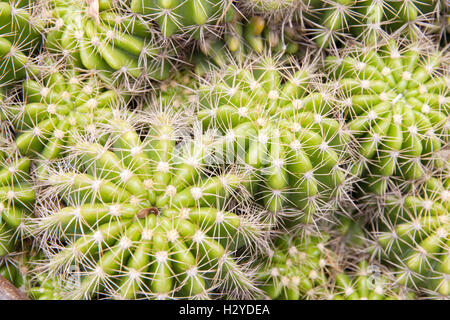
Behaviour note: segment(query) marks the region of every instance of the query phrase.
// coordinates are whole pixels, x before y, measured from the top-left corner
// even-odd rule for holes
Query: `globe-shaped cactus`
[[[159,80],[166,78],[170,69],[169,56],[169,51],[163,48],[159,48],[157,37],[149,26],[141,19],[128,14],[110,0],[104,1],[93,0],[89,1],[72,0],[68,1],[51,0],[49,10],[53,23],[48,27],[46,38],[47,47],[66,58],[74,66],[90,70],[95,70],[104,76],[105,81],[117,83],[123,82],[132,87],[142,80],[154,79]]]
[[[420,289],[429,296],[438,296],[447,297],[450,293],[449,244],[450,221],[449,206],[449,189],[450,183],[448,177],[430,177],[408,192],[402,194],[394,193],[388,195],[379,225],[379,230],[375,235],[380,248],[381,255],[385,262],[394,269],[399,282],[415,289]]]
[[[327,289],[329,272],[337,265],[332,251],[326,247],[330,236],[326,234],[308,234],[301,236],[296,236],[282,235],[275,239],[273,245],[261,264],[258,278],[261,288],[267,297],[271,299],[289,300],[310,299],[317,299],[325,294]]]
[[[285,215],[295,220],[310,221],[314,213],[322,213],[333,208],[339,200],[346,197],[346,173],[342,166],[346,160],[345,151],[349,137],[338,120],[331,118],[333,111],[333,94],[312,80],[309,64],[301,68],[297,66],[290,70],[279,65],[271,58],[266,57],[261,61],[244,66],[235,65],[218,71],[216,79],[199,88],[200,92],[198,117],[202,122],[203,128],[216,130],[218,136],[216,150],[220,155],[220,164],[238,166],[247,174],[247,186],[254,198],[277,217]]]
[[[88,73],[81,73],[70,69],[66,70],[58,68],[55,64],[50,64],[42,74],[42,78],[38,80],[28,79],[23,83],[23,102],[8,101],[1,109],[1,118],[12,125],[16,138],[14,142],[19,152],[34,159],[54,160],[63,156],[74,135],[84,132],[95,134],[95,124],[113,114],[113,110],[123,101],[124,97],[120,94],[120,90],[106,87],[95,75]],[[45,173],[40,170],[39,175]]]
[[[23,78],[30,74],[37,74],[38,70],[31,56],[32,51],[40,45],[43,26],[42,22],[38,17],[38,13],[36,12],[34,3],[27,1],[18,1],[2,0],[0,3],[0,86],[4,86],[10,83]]]
[[[350,270],[348,270],[336,274],[328,292],[325,298],[336,300],[399,300],[414,299],[414,294],[410,292],[405,288],[395,283],[395,279],[389,271],[377,264],[369,264],[367,260],[363,260]]]
[[[448,143],[449,117],[449,97],[448,76],[443,68],[447,60],[443,52],[433,50],[429,44],[416,42],[404,45],[399,41],[389,41],[384,47],[357,47],[342,56],[329,56],[326,61],[328,68],[340,89],[344,116],[347,122],[347,127],[354,135],[358,143],[358,151],[360,155],[352,169],[354,173],[362,177],[361,189],[380,195],[384,194],[393,180],[407,181],[421,178],[427,168],[443,165],[438,152]]]
[[[252,272],[236,253],[238,248],[258,242],[262,234],[260,224],[253,218],[226,211],[229,200],[240,183],[240,178],[232,173],[209,175],[205,169],[205,163],[211,143],[206,135],[175,144],[182,137],[171,119],[152,120],[147,133],[142,140],[130,121],[117,118],[110,121],[104,132],[110,138],[103,144],[81,138],[71,150],[72,157],[62,166],[56,166],[43,184],[42,216],[37,223],[37,230],[50,245],[45,249],[49,258],[41,264],[50,274],[58,275],[63,279],[68,276],[79,278],[79,284],[69,293],[58,293],[67,298],[210,298],[216,295],[251,296],[256,289],[252,283]],[[67,168],[67,162],[76,161],[74,169]],[[51,205],[55,196],[60,205]]]
[[[4,141],[0,147],[0,265],[6,264],[18,249],[18,245],[29,235],[30,229],[30,225],[26,221],[32,212],[35,199],[35,192],[31,182],[29,173],[30,169],[30,159],[22,157],[15,151],[10,141]]]

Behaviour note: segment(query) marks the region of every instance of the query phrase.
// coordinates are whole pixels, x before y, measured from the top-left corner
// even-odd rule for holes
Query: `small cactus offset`
[[[325,233],[298,235],[293,237],[288,235],[282,235],[276,238],[273,245],[266,256],[261,263],[258,279],[261,287],[267,297],[271,299],[291,300],[308,299],[317,299],[324,296],[327,291],[328,281],[328,277],[337,264],[336,258],[328,247],[329,236]]]
[[[206,39],[200,45],[200,52],[196,52],[192,59],[196,68],[196,73],[201,74],[210,67],[205,64],[205,56],[217,66],[222,67],[230,63],[234,58],[238,61],[244,61],[248,55],[263,55],[270,52],[274,55],[280,54],[291,55],[295,55],[300,53],[300,49],[298,45],[294,40],[295,36],[295,31],[289,27],[283,28],[283,32],[280,32],[277,25],[267,25],[266,20],[261,16],[254,16],[247,21],[243,20],[241,16],[237,16],[236,18],[226,24],[223,39],[215,37],[210,37]]]
[[[214,296],[229,295],[241,297],[252,296],[257,291],[252,284],[253,274],[247,263],[239,263],[243,259],[235,255],[236,250],[246,245],[253,246],[262,240],[262,226],[254,218],[235,214],[227,210],[230,198],[240,183],[238,176],[232,173],[208,175],[204,167],[209,147],[208,137],[198,137],[194,140],[186,140],[180,145],[175,142],[182,137],[171,119],[162,116],[153,119],[148,132],[142,140],[130,121],[118,118],[110,122],[105,132],[110,139],[103,144],[81,138],[71,151],[77,164],[72,170],[66,164],[53,170],[44,184],[43,198],[58,198],[59,205],[40,208],[42,216],[37,223],[37,230],[49,244],[44,250],[49,253],[49,258],[42,263],[42,268],[63,279],[69,275],[81,277],[79,286],[63,297],[68,298],[154,298],[158,299],[189,298],[210,298]]]
[[[172,54],[168,48],[163,48],[158,44],[159,40],[153,29],[141,19],[126,13],[111,0],[94,0],[90,1],[72,0],[67,1],[55,0],[49,0],[48,10],[52,23],[48,26],[46,36],[46,44],[50,51],[67,59],[70,64],[76,67],[98,72],[105,81],[118,84],[124,82],[131,88],[137,86],[144,86],[148,80],[160,80],[166,78],[170,70],[170,58]]]
[[[216,150],[221,153],[220,162],[225,165],[236,165],[244,171],[248,180],[246,186],[255,199],[271,212],[275,214],[275,219],[285,216],[294,226],[300,219],[304,222],[310,221],[316,213],[324,213],[335,207],[341,199],[347,199],[346,174],[344,167],[346,159],[346,148],[350,138],[340,121],[332,118],[334,102],[333,93],[314,80],[312,66],[308,64],[303,67],[295,66],[291,69],[282,66],[272,58],[267,56],[243,66],[236,64],[217,72],[216,79],[199,88],[200,92],[198,118],[202,123],[204,129],[215,130],[218,134]]]
[[[23,102],[9,102],[3,106],[0,114],[2,119],[12,125],[16,138],[14,142],[19,152],[33,159],[46,160],[53,160],[63,156],[74,135],[80,132],[87,132],[95,135],[96,122],[106,119],[125,98],[118,89],[105,86],[96,76],[91,73],[78,72],[72,69],[64,70],[52,61],[47,61],[46,65],[41,66],[41,80],[28,79],[22,83]],[[45,173],[39,168],[38,176]]]
[[[31,55],[33,51],[40,46],[42,41],[41,36],[44,27],[43,23],[38,17],[38,13],[33,2],[25,1],[2,0],[0,3],[0,87],[4,87],[16,81],[24,78],[28,75],[37,75],[38,71]]]
[[[413,186],[411,191],[400,194],[392,193],[387,197],[376,235],[376,239],[381,256],[386,263],[394,268],[398,282],[406,285],[411,288],[425,290],[426,296],[435,296],[448,297],[450,293],[450,259],[449,252],[450,216],[449,211],[450,199],[449,195],[450,179],[446,177],[429,177],[423,182]]]
[[[330,56],[326,58],[327,69],[339,88],[341,103],[348,130],[353,133],[358,145],[357,159],[351,170],[355,174],[363,178],[360,185],[364,193],[368,192],[383,195],[394,181],[406,182],[421,178],[427,168],[440,167],[443,163],[439,153],[449,141],[449,80],[445,65],[449,62],[445,53],[434,49],[430,44],[421,42],[405,43],[393,40],[380,47],[356,47],[341,56]]]
[[[450,299],[450,155],[449,0],[0,0],[0,299],[68,300],[193,299],[363,300]],[[178,314],[194,315],[189,302]]]
[[[363,260],[349,270],[338,273],[334,276],[334,280],[330,285],[326,298],[336,300],[410,300],[415,298],[414,294],[395,282],[395,277],[385,268],[377,264],[369,264],[367,260]]]

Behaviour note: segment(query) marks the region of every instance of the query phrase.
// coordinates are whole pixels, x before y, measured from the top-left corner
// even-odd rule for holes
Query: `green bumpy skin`
[[[437,296],[448,297],[450,293],[450,241],[449,237],[450,231],[450,199],[449,195],[450,185],[450,176],[443,177],[431,177],[417,187],[413,187],[411,192],[403,195],[391,194],[387,197],[383,214],[379,227],[380,231],[377,235],[377,240],[383,251],[382,257],[394,270],[399,282],[415,289],[420,289],[428,296]]]
[[[231,0],[130,0],[130,10],[135,13],[143,15],[147,19],[156,23],[159,27],[163,36],[167,38],[173,35],[182,35],[189,34],[198,40],[202,40],[208,30],[213,29],[223,22],[232,19],[236,14]]]
[[[313,235],[299,236],[292,237],[288,235],[284,235],[275,239],[272,250],[262,263],[259,273],[258,279],[262,290],[264,291],[267,298],[281,300],[317,299],[325,294],[328,281],[328,274],[333,267],[334,263],[334,258],[331,251],[326,247],[329,237],[328,235],[324,234],[320,236]]]
[[[276,26],[267,25],[266,20],[260,16],[253,16],[247,21],[242,21],[242,17],[238,16],[232,21],[226,24],[226,30],[224,35],[224,39],[206,39],[200,46],[201,52],[196,52],[193,57],[196,73],[201,74],[209,70],[206,59],[212,62],[217,66],[222,67],[227,65],[230,59],[235,59],[239,61],[244,61],[250,54],[259,55],[270,52],[274,55],[277,54],[294,55],[299,52],[299,46],[292,40],[294,36],[292,28],[286,27],[283,34],[278,30]]]
[[[335,275],[334,283],[327,294],[327,299],[332,300],[411,300],[415,298],[415,295],[404,288],[395,284],[395,279],[392,279],[388,271],[377,265],[369,265],[367,261],[363,260],[357,265],[356,270],[342,272]]]
[[[342,101],[344,116],[347,122],[347,127],[355,136],[359,156],[351,170],[355,174],[362,177],[361,187],[363,191],[383,195],[387,190],[393,180],[415,180],[422,177],[427,168],[443,166],[438,152],[448,143],[450,123],[449,112],[449,77],[440,69],[447,61],[442,52],[430,50],[426,53],[423,49],[426,45],[418,43],[402,46],[399,42],[391,41],[383,47],[375,48],[359,48],[353,49],[342,57],[330,56],[326,58],[327,68],[339,89]]]
[[[95,136],[95,125],[112,115],[113,111],[124,98],[117,90],[108,88],[92,74],[80,73],[73,70],[58,70],[51,66],[50,71],[42,75],[41,80],[28,79],[22,84],[24,103],[20,104],[11,103],[3,107],[1,111],[1,119],[11,123],[16,134],[15,145],[20,153],[34,159],[47,160],[54,160],[62,157],[71,141],[78,135],[88,131]],[[46,172],[38,171],[38,176]]]
[[[37,75],[38,70],[31,57],[32,51],[40,46],[41,39],[41,35],[43,28],[42,22],[33,14],[33,6],[27,1],[16,1],[2,0],[0,3],[0,80],[1,86],[3,86],[24,78],[28,75]]]
[[[418,0],[325,0],[239,0],[238,5],[246,12],[261,14],[265,16],[291,23],[297,24],[298,33],[304,33],[312,39],[321,48],[337,49],[341,46],[345,46],[346,42],[354,38],[367,43],[375,43],[393,33],[406,35],[413,39],[423,36],[437,20],[440,8],[444,6],[437,0],[426,1]]]
[[[29,173],[30,169],[30,159],[22,157],[14,150],[10,142],[5,142],[5,145],[1,146],[0,151],[0,265],[17,251],[19,243],[29,236],[30,226],[26,221],[32,212],[35,199],[35,192],[31,182]]]
[[[161,80],[167,78],[170,68],[168,57],[169,53],[159,50],[154,33],[146,23],[135,17],[131,17],[123,13],[109,0],[93,1],[89,4],[79,0],[51,0],[53,8],[51,14],[54,20],[46,35],[46,44],[49,49],[67,58],[70,63],[76,67],[97,71],[109,82],[116,82],[123,79],[125,83],[132,82],[142,79]],[[98,8],[94,7],[98,2]]]
[[[217,78],[207,85],[200,87],[199,110],[197,116],[202,122],[203,130],[215,130],[217,134],[216,150],[219,165],[232,165],[243,169],[247,177],[246,185],[254,198],[277,217],[285,216],[287,221],[294,226],[299,219],[304,222],[311,221],[314,214],[324,213],[333,208],[346,193],[346,174],[342,166],[346,160],[346,147],[350,138],[339,121],[331,118],[333,110],[333,95],[324,89],[315,90],[309,69],[296,67],[294,71],[283,76],[282,70],[273,59],[267,57],[260,62],[242,68],[235,66],[217,72]]]
[[[110,129],[106,130],[111,140],[103,144],[81,140],[71,151],[79,161],[73,171],[64,165],[62,169],[52,171],[45,184],[49,187],[48,200],[56,195],[65,205],[61,208],[42,208],[44,214],[37,224],[37,229],[57,248],[43,265],[47,267],[49,273],[65,279],[68,275],[80,282],[71,292],[64,294],[64,298],[116,298],[125,299],[148,298],[164,299],[187,298],[210,298],[231,292],[235,296],[244,296],[253,290],[252,275],[234,254],[236,250],[246,244],[253,245],[258,241],[260,227],[252,219],[226,211],[227,201],[239,185],[239,177],[229,172],[214,176],[207,176],[204,167],[210,144],[207,137],[201,137],[175,145],[180,137],[170,121],[153,121],[143,141],[128,120],[116,119],[110,122]]]
[[[313,9],[313,6],[317,6],[318,1],[312,0],[238,0],[236,1],[238,9],[240,9],[244,16],[260,15],[268,19],[272,22],[279,22],[288,23],[294,21],[294,18],[300,17]]]
[[[336,49],[340,44],[344,45],[348,38],[354,37],[367,43],[375,43],[389,34],[395,33],[407,35],[410,39],[416,39],[423,35],[425,30],[424,26],[431,25],[436,18],[439,10],[439,1],[435,0],[430,1],[412,0],[373,1],[361,0],[342,0],[328,1],[312,0],[304,15],[304,21],[300,22],[306,25],[306,31],[321,48],[331,48]]]

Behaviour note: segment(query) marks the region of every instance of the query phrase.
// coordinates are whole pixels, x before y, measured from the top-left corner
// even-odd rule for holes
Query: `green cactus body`
[[[426,29],[422,26],[431,25],[437,17],[437,13],[439,9],[439,1],[399,0],[387,1],[383,0],[379,1],[353,0],[338,0],[334,1],[315,1],[310,4],[309,10],[305,11],[305,22],[301,22],[305,25],[306,32],[310,34],[317,44],[322,48],[331,48],[335,49],[346,41],[350,37],[355,37],[368,43],[376,43],[388,34],[396,33],[406,35],[413,39],[420,38]]]
[[[24,78],[28,75],[36,75],[38,71],[31,57],[32,51],[40,45],[43,26],[40,20],[33,14],[33,6],[26,1],[16,1],[2,0],[0,3],[0,76],[1,86],[3,86]]]
[[[54,23],[48,30],[46,37],[47,47],[57,53],[62,53],[74,66],[86,69],[99,71],[108,82],[117,82],[117,79],[123,79],[127,83],[142,79],[162,80],[168,76],[169,69],[168,57],[170,53],[159,50],[156,42],[156,37],[148,25],[140,19],[122,14],[113,4],[111,0],[97,2],[93,1],[87,4],[77,0],[64,1],[58,0],[52,0],[53,9],[51,13],[54,19]],[[94,4],[100,5],[97,9]]]
[[[333,268],[334,262],[334,258],[331,251],[326,248],[327,242],[329,237],[325,234],[318,236],[312,235],[291,237],[287,235],[280,236],[275,241],[269,256],[265,258],[258,274],[261,288],[270,299],[288,300],[311,299],[317,299],[325,294],[328,281],[328,273]]]
[[[203,39],[204,36],[208,29],[212,29],[222,22],[233,18],[236,13],[231,1],[227,0],[183,0],[179,1],[171,0],[132,0],[130,3],[130,8],[132,12],[140,14],[152,21],[156,22],[160,29],[163,36],[167,38],[173,35],[179,35],[190,34],[196,39]]]
[[[400,196],[396,194],[389,194],[386,200],[383,217],[381,221],[377,238],[379,244],[383,250],[383,256],[385,261],[394,268],[398,281],[412,288],[425,290],[429,296],[441,295],[443,297],[448,297],[450,293],[449,245],[450,219],[449,209],[450,205],[449,196],[450,178],[431,177],[410,192]]]
[[[445,58],[440,51],[422,52],[419,43],[403,47],[392,41],[382,48],[357,49],[341,57],[329,56],[326,60],[328,70],[339,86],[348,129],[353,133],[358,143],[359,158],[352,167],[351,171],[362,178],[362,189],[380,195],[385,193],[392,179],[413,180],[421,178],[426,168],[443,166],[437,152],[448,142],[449,118],[449,101],[448,75],[441,73],[441,65],[445,63]]]
[[[231,59],[235,59],[239,61],[243,61],[250,55],[261,55],[270,52],[274,55],[277,54],[294,55],[299,53],[299,45],[293,40],[295,31],[289,27],[284,28],[284,32],[280,32],[275,24],[274,26],[267,25],[266,20],[260,16],[254,16],[248,21],[243,21],[238,17],[226,24],[226,29],[224,39],[206,39],[200,46],[201,52],[198,52],[194,55],[193,60],[197,74],[202,74],[205,70],[208,71],[209,67],[205,63],[205,56],[217,66],[222,67],[227,65]]]
[[[300,68],[284,77],[276,63],[270,58],[266,58],[261,62],[247,68],[230,67],[225,71],[219,71],[220,76],[211,83],[200,88],[200,109],[197,116],[201,121],[205,130],[212,129],[218,131],[217,146],[218,157],[221,165],[236,165],[243,168],[247,175],[247,188],[262,205],[273,213],[284,212],[289,216],[292,212],[293,224],[300,217],[305,221],[310,221],[314,213],[324,212],[332,208],[339,197],[345,194],[345,174],[341,166],[345,160],[344,153],[349,137],[342,128],[340,122],[329,117],[333,110],[333,97],[329,91],[314,90],[308,70]]]
[[[379,0],[375,1],[359,0],[329,0],[325,1],[309,0],[289,0],[285,1],[257,0],[244,0],[237,3],[243,8],[272,18],[276,17],[285,21],[297,21],[299,30],[309,35],[321,48],[336,49],[345,44],[348,39],[355,38],[370,43],[374,43],[393,33],[406,35],[413,39],[421,37],[425,32],[430,31],[429,27],[433,25],[437,19],[441,4],[436,0],[429,1],[411,0]]]
[[[409,292],[404,288],[396,284],[395,281],[387,270],[378,265],[369,264],[366,260],[362,260],[357,266],[354,271],[347,271],[339,273],[335,276],[334,283],[331,287],[327,296],[328,299],[337,300],[397,300],[414,299],[415,297],[413,293]]]
[[[180,138],[170,121],[154,121],[143,141],[127,120],[114,119],[110,124],[108,148],[96,142],[79,141],[72,151],[81,161],[74,170],[61,169],[51,173],[46,183],[49,187],[48,196],[58,194],[65,206],[59,209],[50,210],[39,220],[37,229],[54,241],[62,241],[59,252],[51,255],[45,264],[51,274],[59,274],[63,278],[71,273],[67,270],[74,269],[72,275],[79,276],[79,284],[65,297],[72,298],[112,297],[125,299],[138,298],[209,298],[215,295],[226,294],[244,295],[253,290],[251,274],[233,253],[245,244],[256,243],[260,233],[259,225],[244,216],[239,216],[226,210],[227,200],[240,183],[239,177],[231,173],[208,177],[203,169],[209,147],[209,139],[199,137],[182,145],[175,145],[176,140]]]
[[[123,100],[123,96],[116,89],[108,89],[94,75],[81,73],[71,70],[55,70],[51,67],[51,71],[43,75],[43,80],[36,80],[28,79],[23,83],[24,103],[20,104],[13,103],[5,106],[1,111],[2,118],[13,125],[16,137],[15,144],[20,153],[35,159],[52,160],[62,157],[67,147],[76,136],[84,132],[89,132],[95,135],[96,122],[100,122],[113,114],[113,110]],[[39,170],[38,175],[45,172]]]
[[[0,159],[0,274],[15,284],[19,284],[20,277],[16,271],[14,257],[20,249],[20,244],[29,236],[30,226],[26,221],[32,212],[35,198],[35,192],[30,180],[29,172],[30,168],[30,160],[19,155],[13,149],[10,142],[6,142],[1,146]]]

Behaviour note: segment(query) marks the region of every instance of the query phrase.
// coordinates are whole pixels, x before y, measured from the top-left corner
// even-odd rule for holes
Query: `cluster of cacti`
[[[46,31],[46,45],[49,50],[68,59],[68,63],[74,66],[97,72],[110,82],[116,83],[118,79],[124,78],[127,83],[142,79],[154,79],[158,80],[166,78],[169,72],[171,51],[165,47],[161,47],[155,31],[144,21],[138,17],[132,16],[120,10],[112,0],[98,1],[99,0],[88,1],[72,0],[68,1],[50,0],[48,14],[53,18]]]
[[[314,299],[355,300],[448,299],[450,283],[449,144],[450,114],[448,32],[448,0],[222,0],[0,0],[0,298],[69,299]]]
[[[255,64],[230,66],[220,73],[218,78],[200,88],[198,119],[202,122],[203,130],[215,129],[218,133],[217,141],[220,145],[215,148],[222,153],[219,161],[226,165],[236,165],[242,168],[247,177],[247,187],[256,200],[263,204],[265,208],[275,213],[281,212],[297,220],[301,214],[303,221],[310,221],[315,213],[334,209],[335,200],[346,195],[346,172],[344,168],[346,157],[346,144],[351,140],[340,121],[332,118],[335,99],[332,92],[314,81],[312,68],[309,64],[301,68],[294,66],[292,70],[286,69],[284,75],[277,62],[267,57]]]
[[[348,41],[354,39],[374,43],[379,42],[393,33],[400,34],[405,34],[412,38],[420,37],[428,32],[438,19],[442,1],[433,0],[429,1],[413,0],[378,0],[374,1],[358,0],[328,0],[324,1],[316,0],[242,0],[237,2],[245,9],[269,16],[275,15],[279,20],[289,20],[291,24],[296,24],[297,32],[304,33],[321,48],[327,48],[336,49],[343,46]]]
[[[449,79],[444,69],[447,61],[442,52],[434,50],[425,43],[415,42],[403,45],[399,42],[389,41],[385,46],[379,47],[351,48],[345,53],[339,56],[330,56],[326,58],[327,69],[339,88],[343,109],[343,116],[347,122],[347,129],[353,133],[358,145],[358,156],[351,170],[358,176],[363,175],[362,184],[363,192],[373,192],[379,195],[384,194],[394,176],[404,180],[412,180],[421,178],[427,168],[443,165],[438,152],[447,145],[449,137]]]
[[[224,173],[210,177],[204,167],[211,143],[208,136],[198,136],[196,142],[187,140],[181,145],[174,145],[181,134],[166,115],[161,115],[161,119],[154,119],[148,132],[142,140],[129,121],[118,118],[112,119],[106,132],[108,139],[104,144],[81,138],[71,149],[77,167],[72,169],[60,165],[53,169],[42,185],[49,188],[43,192],[43,198],[58,195],[60,205],[44,208],[36,230],[49,241],[49,246],[57,248],[46,263],[50,273],[66,276],[70,267],[75,268],[80,276],[80,286],[70,293],[75,297],[88,298],[104,295],[117,298],[136,298],[140,297],[169,298],[180,297],[199,298],[222,294],[251,295],[253,289],[251,272],[234,256],[234,252],[245,244],[252,244],[262,236],[262,231],[254,217],[247,218],[228,211],[229,199],[240,185],[240,177],[232,173]]]

